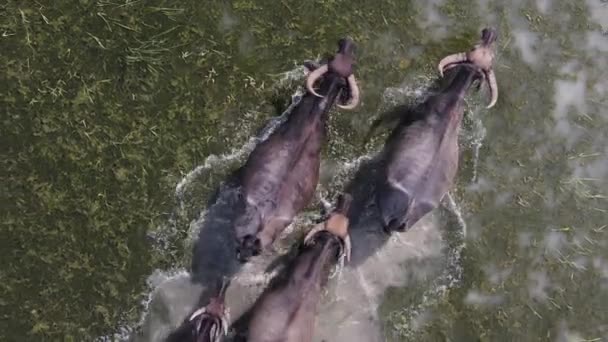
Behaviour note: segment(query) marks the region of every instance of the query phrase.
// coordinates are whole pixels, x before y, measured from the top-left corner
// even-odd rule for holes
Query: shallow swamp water
[[[206,284],[191,282],[190,271],[201,276],[231,267],[219,256],[197,261],[192,251],[208,228],[226,225],[232,190],[223,188],[213,206],[208,203],[229,173],[243,163],[251,149],[289,114],[289,104],[300,96],[305,71],[301,63],[333,53],[338,39],[349,34],[358,45],[357,76],[363,92],[362,105],[352,112],[332,111],[317,198],[276,244],[276,249],[237,271],[227,297],[233,321],[254,300],[272,275],[263,272],[319,215],[320,202],[331,201],[380,149],[389,128],[380,129],[370,141],[363,141],[373,120],[398,104],[418,102],[437,75],[436,64],[444,55],[469,49],[485,25],[496,26],[499,35],[495,68],[500,95],[496,107],[486,110],[487,90],[469,95],[461,137],[461,160],[457,184],[441,206],[408,232],[384,240],[370,233],[374,225],[358,221],[361,233],[354,243],[356,264],[337,269],[320,306],[317,341],[608,341],[608,2],[601,0],[471,1],[253,0],[176,2],[153,0],[8,1],[0,6],[0,341],[160,341],[194,308]]]

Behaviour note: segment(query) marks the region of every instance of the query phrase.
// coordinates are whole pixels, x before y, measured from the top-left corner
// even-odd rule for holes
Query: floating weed
[[[608,198],[606,195],[594,192],[589,183],[597,182],[602,180],[592,178],[571,177],[570,179],[561,182],[561,184],[565,185],[573,191],[579,198],[588,199],[598,199],[603,200]]]
[[[21,21],[25,29],[26,36],[25,37],[25,42],[28,47],[35,53],[36,51],[32,45],[32,41],[30,37],[29,21],[26,19],[26,15],[22,9],[18,9],[19,12],[21,16]]]
[[[93,38],[101,48],[105,50],[106,48],[101,42],[101,40],[99,38],[88,32],[86,32],[89,36]]]
[[[139,33],[141,32],[137,29],[126,25],[115,19],[111,18],[109,18],[109,21],[113,23],[111,24],[117,25],[118,27],[134,32]]]
[[[568,159],[580,159],[594,157],[600,156],[603,154],[599,153],[580,153],[577,155],[573,156],[569,156]]]
[[[535,316],[542,320],[543,318],[530,304],[526,304],[526,305],[532,312]]]
[[[39,13],[46,24],[50,24],[50,23],[47,17],[43,14],[41,10],[39,8]]]
[[[105,16],[105,13],[101,12],[97,12],[97,16],[98,16],[103,20],[106,25],[106,26],[110,32],[112,32],[112,28],[108,20]]]
[[[167,14],[167,13],[172,14],[181,14],[185,11],[184,10],[183,8],[178,8],[160,7],[147,7],[153,11],[159,11],[164,13]]]

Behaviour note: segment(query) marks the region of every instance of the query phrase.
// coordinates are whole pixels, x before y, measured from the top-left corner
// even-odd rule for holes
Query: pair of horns
[[[346,105],[336,104],[339,108],[347,110],[351,110],[355,108],[359,104],[360,100],[360,92],[354,75],[352,74],[347,78],[348,84],[350,89],[351,97],[349,101]],[[325,64],[316,69],[309,74],[306,81],[306,87],[309,92],[318,97],[323,97],[316,92],[313,88],[314,83],[322,76],[330,70],[327,64]]]
[[[195,324],[195,330],[197,334],[201,333],[201,329],[203,320],[208,319],[214,320],[210,331],[205,332],[209,338],[209,341],[220,342],[223,336],[227,335],[228,329],[228,319],[225,317],[216,317],[208,313],[206,307],[202,307],[195,312],[190,316],[189,321],[198,320]]]
[[[203,332],[201,331],[203,320],[212,320],[213,323],[210,331],[204,332],[208,338],[207,340],[215,342],[220,342],[223,336],[227,335],[228,329],[229,314],[227,309],[225,308],[222,316],[218,317],[216,312],[212,309],[207,308],[214,302],[224,302],[226,293],[230,283],[230,279],[226,277],[223,277],[217,297],[211,299],[211,303],[207,306],[198,309],[187,319],[191,322],[195,320],[195,330],[197,334]]]
[[[438,67],[441,76],[443,77],[443,72],[447,70],[456,66],[463,63],[469,63],[476,64],[475,61],[471,60],[468,53],[461,52],[455,54],[449,55],[444,58],[439,62]],[[498,90],[496,77],[494,72],[491,67],[487,69],[482,68],[485,78],[488,83],[490,93],[491,97],[490,102],[485,108],[492,108],[496,104],[498,97]],[[486,48],[484,47],[475,47],[478,48]]]
[[[305,244],[310,244],[315,234],[321,231],[327,231],[333,235],[339,237],[343,242],[341,254],[345,257],[347,264],[350,260],[351,256],[351,242],[348,230],[349,220],[347,216],[352,200],[352,196],[346,193],[339,196],[336,206],[333,212],[327,220],[317,225],[306,234],[304,241]]]
[[[326,222],[322,222],[309,231],[306,235],[304,239],[304,244],[308,245],[312,243],[313,236],[317,233],[321,231],[329,231],[326,226],[325,227]],[[350,236],[348,233],[344,237],[340,237],[343,243],[343,249],[341,254],[345,257],[347,264],[350,260],[352,251]]]

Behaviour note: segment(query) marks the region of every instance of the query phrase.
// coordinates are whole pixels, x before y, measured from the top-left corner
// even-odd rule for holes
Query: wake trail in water
[[[451,211],[456,217],[461,228],[462,234],[462,238],[464,239],[466,238],[467,226],[460,209],[453,197],[451,193],[447,193],[447,199],[449,206],[449,208]]]
[[[421,319],[423,321],[427,310],[442,301],[450,290],[460,285],[462,280],[463,270],[461,263],[462,252],[466,246],[465,241],[467,226],[460,209],[452,195],[448,193],[446,200],[449,212],[455,217],[459,229],[453,229],[453,227],[444,227],[445,240],[447,244],[446,248],[445,263],[444,269],[438,277],[434,280],[429,288],[423,292],[418,303],[390,313],[389,320],[395,323],[400,328],[396,329],[400,336],[409,339],[415,339]]]
[[[480,106],[472,104],[468,106],[473,109],[467,111],[463,134],[465,145],[473,149],[472,166],[472,173],[471,182],[476,182],[478,177],[478,167],[480,155],[480,150],[486,137],[486,129],[480,117],[481,110],[479,110]]]

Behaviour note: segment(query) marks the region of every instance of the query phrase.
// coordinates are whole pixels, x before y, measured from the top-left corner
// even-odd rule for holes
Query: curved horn
[[[347,79],[351,94],[351,98],[349,102],[345,105],[336,104],[339,108],[347,110],[351,110],[355,108],[359,104],[360,100],[360,91],[357,84],[355,77],[352,73]]]
[[[190,316],[189,321],[191,321],[196,317],[207,312],[206,307],[202,307],[197,310]]]
[[[226,276],[223,276],[220,282],[220,287],[216,298],[222,302],[224,302],[227,290],[230,285],[230,278]]]
[[[442,59],[438,65],[438,68],[441,76],[443,77],[443,72],[446,66],[450,64],[457,63],[465,62],[468,59],[466,53],[462,52],[464,53],[458,53],[450,55],[447,56]]]
[[[486,72],[486,76],[491,96],[491,98],[490,102],[486,108],[490,108],[494,106],[497,101],[498,97],[498,90],[496,77],[494,72],[491,68],[490,70]]]
[[[316,80],[319,78],[328,71],[328,65],[326,64],[316,69],[309,73],[309,74],[306,81],[306,87],[309,92],[318,97],[323,97],[314,91],[313,86]]]
[[[229,327],[229,322],[228,324],[229,319],[224,317],[221,319],[222,327],[222,332],[224,336],[227,335]],[[218,334],[216,337],[216,341],[219,342],[221,341],[221,335]]]
[[[307,233],[304,239],[304,244],[307,245],[312,243],[312,237],[317,233],[326,229],[324,223],[319,223],[312,229]]]
[[[348,234],[344,239],[344,253],[346,261],[346,263],[349,263],[351,259],[351,255],[352,251],[350,236]]]

